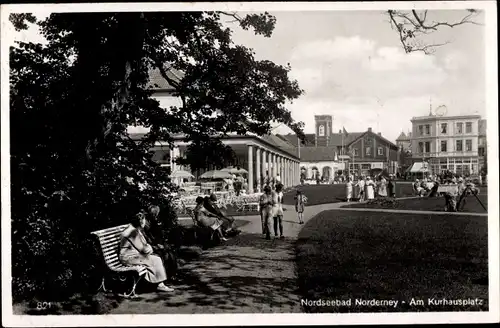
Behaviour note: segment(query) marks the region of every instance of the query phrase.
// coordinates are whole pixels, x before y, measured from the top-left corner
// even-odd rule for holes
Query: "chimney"
[[[382,136],[381,132],[376,133],[380,136]]]
[[[368,129],[368,132],[372,132],[372,128],[370,126]]]
[[[342,130],[339,130],[339,134],[343,133],[342,132]]]

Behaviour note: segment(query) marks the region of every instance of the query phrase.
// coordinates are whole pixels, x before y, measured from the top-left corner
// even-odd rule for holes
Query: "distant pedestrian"
[[[389,197],[395,198],[396,197],[395,186],[395,182],[393,178],[391,177],[390,177],[387,185],[388,193]]]
[[[353,196],[353,184],[350,178],[348,178],[346,184],[346,194],[347,202],[350,202]]]
[[[283,201],[283,194],[282,189],[283,185],[279,182],[276,187],[276,198],[277,196],[276,202],[274,206],[273,213],[274,211],[274,227],[275,237],[278,237],[278,227],[279,229],[279,234],[280,238],[284,238],[283,231],[283,209],[282,205]]]
[[[260,207],[262,212],[263,226],[263,232],[268,240],[272,238],[270,236],[271,232],[271,221],[273,217],[273,208],[276,202],[275,194],[267,184],[264,188],[264,194],[261,195],[259,202]]]
[[[362,176],[361,178],[360,176],[359,180],[356,185],[359,188],[358,193],[358,201],[360,202],[365,200],[364,187],[365,189],[365,181]]]
[[[299,190],[298,189],[295,198],[295,209],[297,213],[299,222],[299,224],[303,224],[304,223],[303,218],[303,216],[305,205],[307,202],[307,197]]]
[[[371,177],[368,177],[365,185],[366,193],[366,197],[369,201],[370,200],[374,199],[375,193],[375,189],[374,191],[375,185],[376,184],[372,181]]]
[[[380,180],[378,184],[378,196],[383,197],[387,197],[387,182],[384,176],[380,176]]]

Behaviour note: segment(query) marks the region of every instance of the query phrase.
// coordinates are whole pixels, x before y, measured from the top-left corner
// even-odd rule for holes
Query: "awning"
[[[410,168],[406,170],[406,172],[415,173],[425,173],[429,172],[428,168],[428,164],[423,162],[419,162],[421,163],[414,163]]]

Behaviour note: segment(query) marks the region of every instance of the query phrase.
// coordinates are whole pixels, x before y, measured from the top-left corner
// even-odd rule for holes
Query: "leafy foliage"
[[[219,140],[223,136],[232,133],[268,133],[272,120],[288,125],[301,137],[303,124],[293,120],[284,103],[302,95],[297,83],[288,78],[289,66],[285,67],[266,61],[255,60],[252,50],[231,42],[231,30],[221,26],[221,15],[232,16],[246,29],[252,27],[258,35],[270,36],[276,20],[268,14],[253,14],[243,18],[231,13],[205,12],[122,12],[118,13],[56,13],[39,23],[31,14],[16,14],[9,17],[17,29],[27,28],[25,21],[37,23],[48,41],[46,45],[20,42],[10,50],[11,114],[11,142],[13,290],[16,298],[37,296],[54,298],[89,288],[93,283],[99,261],[96,249],[90,238],[91,231],[129,222],[128,218],[151,204],[158,204],[162,209],[160,216],[166,231],[175,227],[175,215],[168,196],[175,187],[171,184],[168,173],[151,160],[151,147],[159,140],[171,143],[174,135],[182,134],[192,145],[184,161],[195,168],[233,156]],[[157,68],[175,89],[175,95],[181,99],[183,105],[164,108],[153,98],[149,85],[149,72]],[[130,139],[126,128],[132,125],[143,125],[151,131],[139,142]],[[181,81],[173,81],[166,72],[173,68],[184,73]]]

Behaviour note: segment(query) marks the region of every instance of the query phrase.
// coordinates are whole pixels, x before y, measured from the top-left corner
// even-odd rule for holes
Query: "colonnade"
[[[299,160],[284,153],[279,153],[267,148],[262,147],[254,144],[247,144],[247,150],[248,154],[247,157],[248,185],[248,192],[250,193],[263,191],[263,180],[268,177],[275,179],[279,176],[281,182],[285,188],[300,184],[300,164]]]

